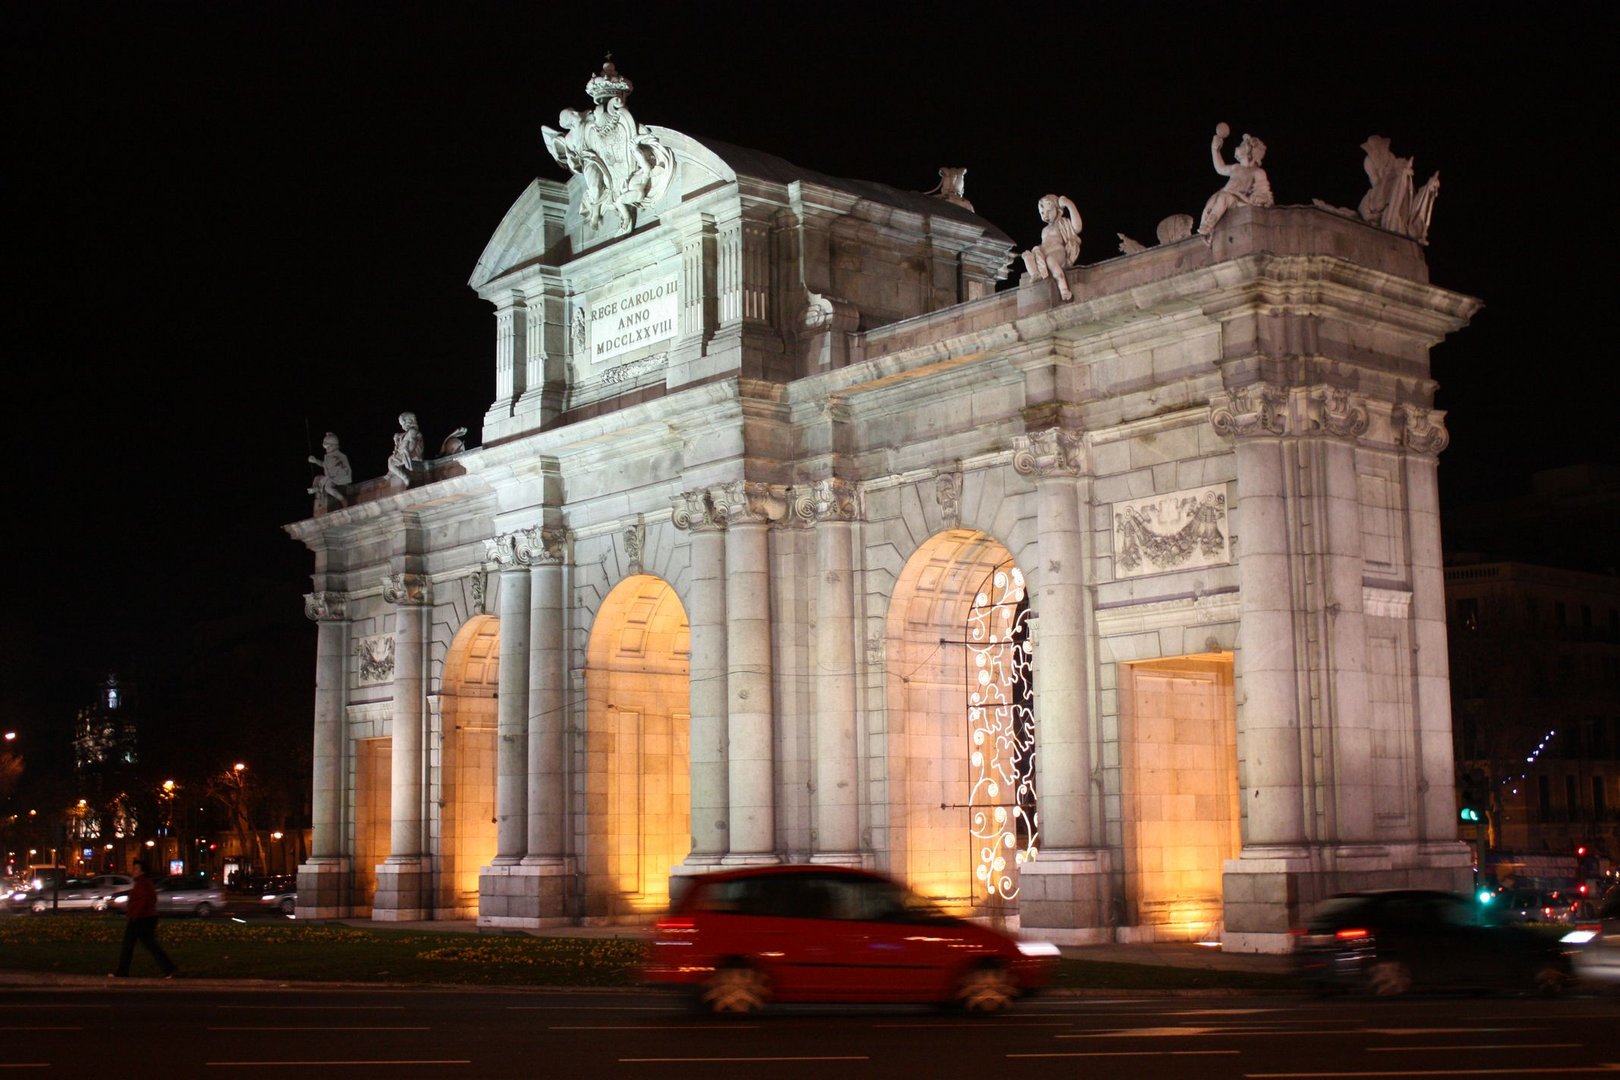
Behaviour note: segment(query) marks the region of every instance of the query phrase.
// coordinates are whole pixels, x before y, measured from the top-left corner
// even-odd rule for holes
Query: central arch
[[[959,910],[1000,918],[1015,913],[1021,861],[1035,842],[1030,646],[1022,575],[1006,546],[984,532],[957,528],[934,535],[911,556],[896,582],[888,620],[890,729],[888,751],[891,870],[917,890]]]
[[[690,851],[690,776],[689,767],[690,631],[685,609],[668,582],[650,575],[636,575],[623,580],[604,600],[592,627],[587,662],[587,728],[585,738],[585,917],[596,921],[635,920],[668,907],[670,872]]]

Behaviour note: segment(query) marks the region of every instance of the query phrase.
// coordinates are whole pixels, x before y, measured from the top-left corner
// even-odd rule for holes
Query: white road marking
[[[692,1024],[647,1025],[577,1025],[571,1026],[549,1025],[546,1030],[555,1031],[635,1031],[660,1030],[757,1030],[760,1025],[739,1025],[728,1023],[702,1025]]]
[[[206,1030],[217,1031],[262,1031],[266,1032],[277,1031],[424,1031],[433,1030],[427,1026],[281,1026],[255,1026],[209,1026]]]
[[[871,1060],[867,1055],[849,1055],[847,1056],[771,1056],[749,1057],[661,1057],[639,1058],[618,1058],[619,1063],[752,1063],[775,1062],[822,1062]]]
[[[1010,1053],[1004,1056],[1010,1059],[1060,1058],[1140,1057],[1153,1056],[1234,1056],[1241,1052],[1236,1050],[1190,1050],[1188,1051],[1133,1051]]]
[[[309,1060],[209,1061],[204,1064],[210,1067],[298,1067],[363,1066],[387,1066],[391,1067],[414,1066],[471,1065],[470,1059],[398,1059],[394,1060]]]

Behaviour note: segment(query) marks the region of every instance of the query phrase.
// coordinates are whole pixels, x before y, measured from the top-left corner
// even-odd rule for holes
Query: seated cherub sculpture
[[[1206,238],[1206,243],[1212,242],[1212,231],[1231,206],[1238,203],[1263,207],[1274,206],[1274,198],[1266,172],[1261,166],[1266,152],[1265,143],[1253,136],[1245,133],[1234,153],[1235,162],[1229,165],[1221,158],[1221,149],[1230,133],[1229,125],[1219,123],[1211,144],[1211,152],[1215,171],[1228,178],[1226,184],[1208,199],[1201,215],[1198,232]]]
[[[1066,196],[1047,194],[1038,201],[1037,210],[1044,224],[1039,244],[1021,255],[1028,273],[1039,280],[1051,277],[1056,281],[1061,298],[1066,301],[1073,299],[1067,280],[1065,270],[1077,264],[1081,247],[1082,220],[1074,202]]]

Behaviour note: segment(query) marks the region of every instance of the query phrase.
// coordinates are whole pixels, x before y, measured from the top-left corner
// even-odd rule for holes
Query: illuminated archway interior
[[[1232,656],[1228,653],[1180,657],[1126,665],[1123,689],[1123,783],[1126,854],[1125,884],[1129,923],[1142,928],[1146,935],[1160,940],[1199,940],[1219,931],[1222,918],[1222,863],[1240,852],[1240,830]]]
[[[647,574],[624,579],[608,596],[597,615],[591,634],[587,678],[585,900],[587,918],[631,918],[667,908],[669,873],[690,851],[689,698],[690,632],[684,608],[668,583]]]
[[[895,586],[890,615],[888,664],[891,726],[888,755],[891,868],[919,891],[953,907],[981,914],[1011,914],[1018,889],[1018,847],[1033,842],[1033,790],[1020,791],[1020,778],[1033,776],[1033,733],[1028,714],[1029,680],[1027,643],[1022,636],[1022,578],[1005,546],[982,532],[960,529],[936,534],[911,557]],[[991,637],[1004,646],[1015,637],[1015,650],[985,650]]]
[[[496,813],[497,696],[499,675],[499,619],[481,615],[470,620],[457,635],[448,654],[443,689],[443,729],[440,768],[442,810],[440,844],[442,873],[439,907],[454,910],[458,917],[474,918],[478,912],[479,869],[490,864],[497,852]]]

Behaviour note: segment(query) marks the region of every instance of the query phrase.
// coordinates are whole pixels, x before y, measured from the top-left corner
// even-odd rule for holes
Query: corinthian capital
[[[716,506],[713,499],[708,491],[697,490],[685,492],[672,498],[672,521],[677,529],[699,532],[723,530],[726,524],[725,515]]]
[[[431,603],[431,581],[426,575],[407,573],[400,573],[385,576],[382,580],[383,586],[383,597],[386,603],[400,605],[425,605]]]
[[[1415,452],[1426,454],[1439,454],[1449,445],[1449,435],[1443,424],[1445,412],[1412,405],[1395,407],[1393,418],[1402,445]]]
[[[1343,389],[1319,385],[1311,390],[1308,398],[1307,409],[1310,430],[1345,437],[1358,437],[1368,431],[1369,417],[1365,402],[1365,395],[1355,394]]]
[[[498,563],[504,570],[562,561],[566,537],[566,530],[533,526],[498,536],[485,541],[486,559]]]
[[[825,521],[853,521],[859,516],[857,487],[852,483],[835,476],[814,481],[808,488],[794,488],[791,511],[796,518],[806,523]]]
[[[785,487],[753,481],[734,481],[710,491],[713,503],[724,515],[729,524],[770,523],[782,520],[786,515],[788,508],[787,491]]]
[[[1084,445],[1080,435],[1067,429],[1054,427],[1037,430],[1014,438],[1013,467],[1018,473],[1026,475],[1034,474],[1038,477],[1078,476],[1084,469]]]
[[[322,591],[304,595],[304,611],[307,618],[316,621],[340,621],[346,618],[346,594],[340,592]]]
[[[1211,396],[1211,422],[1217,432],[1223,435],[1241,436],[1285,434],[1287,429],[1285,391],[1266,383],[1254,383],[1227,391],[1219,392]]]

